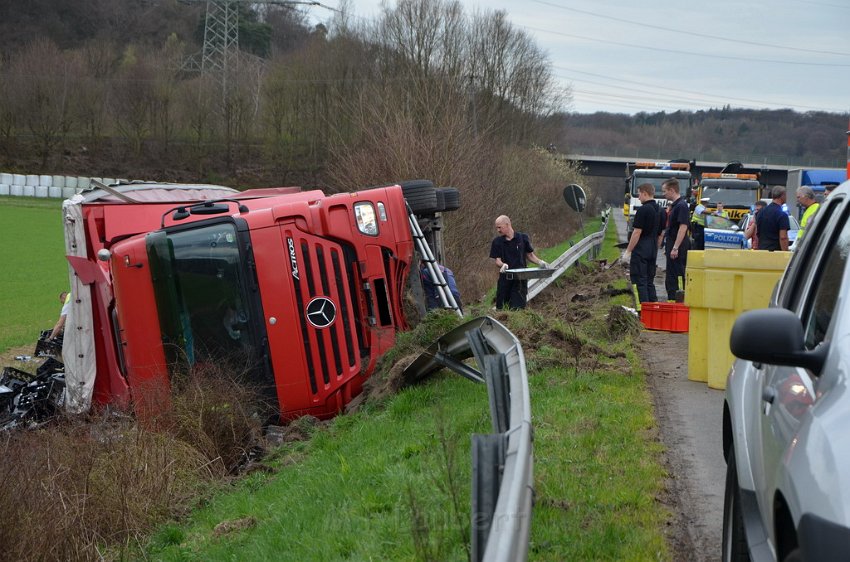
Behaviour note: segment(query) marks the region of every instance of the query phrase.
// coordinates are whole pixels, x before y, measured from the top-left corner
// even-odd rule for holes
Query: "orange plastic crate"
[[[640,319],[645,328],[652,330],[675,332],[689,332],[689,309],[687,305],[677,303],[647,302],[641,304],[641,312]]]

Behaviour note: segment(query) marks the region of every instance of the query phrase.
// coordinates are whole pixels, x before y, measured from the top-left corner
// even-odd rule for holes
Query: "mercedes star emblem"
[[[336,315],[336,308],[333,302],[329,299],[325,297],[316,297],[309,302],[306,309],[307,320],[316,328],[325,328],[329,326],[334,322]]]

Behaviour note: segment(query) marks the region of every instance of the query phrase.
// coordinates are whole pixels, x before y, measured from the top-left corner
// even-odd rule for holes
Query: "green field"
[[[60,200],[17,197],[0,197],[0,275],[0,348],[1,354],[10,348],[35,343],[41,329],[51,328],[57,320],[61,306],[58,302],[58,293],[68,289],[68,267],[65,258]]]

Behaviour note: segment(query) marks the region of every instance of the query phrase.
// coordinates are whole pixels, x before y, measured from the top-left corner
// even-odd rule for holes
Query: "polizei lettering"
[[[292,238],[287,238],[290,260],[292,274],[293,278],[300,281],[299,274],[298,266],[294,242]]]

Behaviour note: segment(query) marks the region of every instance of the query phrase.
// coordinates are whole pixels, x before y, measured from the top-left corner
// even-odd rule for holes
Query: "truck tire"
[[[414,214],[432,214],[438,211],[438,203],[436,190],[433,183],[429,180],[411,180],[400,183],[405,198],[411,210]]]
[[[444,193],[444,191],[440,189],[436,189],[437,203],[437,211],[440,212],[446,210],[446,203]]]
[[[454,211],[460,208],[460,193],[457,188],[449,187],[441,189],[445,202],[444,211]]]

